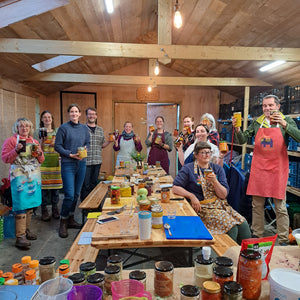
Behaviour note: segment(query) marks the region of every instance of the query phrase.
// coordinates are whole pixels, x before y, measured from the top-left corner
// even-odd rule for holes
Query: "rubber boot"
[[[52,204],[52,217],[55,219],[59,219],[60,217],[60,215],[57,204]]]
[[[33,209],[31,209],[26,211],[26,238],[29,240],[35,240],[37,239],[37,235],[30,231],[30,225],[33,212]]]
[[[72,216],[69,216],[68,223],[68,228],[81,229],[82,225],[78,223],[74,220],[74,215],[70,215]]]
[[[17,214],[15,217],[16,236],[16,241],[15,246],[21,249],[27,250],[29,249],[31,245],[30,241],[27,240],[26,235],[26,214]]]
[[[46,222],[51,220],[51,216],[49,215],[48,210],[46,206],[43,206],[41,207],[42,211],[42,215],[41,220]]]
[[[60,222],[59,232],[59,236],[62,238],[64,238],[68,237],[68,229],[67,231],[68,225],[68,219],[61,219]]]

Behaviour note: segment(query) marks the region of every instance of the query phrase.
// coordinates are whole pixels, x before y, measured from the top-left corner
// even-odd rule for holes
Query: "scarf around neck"
[[[124,131],[126,130],[123,130],[122,135],[124,139],[128,140],[134,137],[134,133],[132,130],[131,133],[128,134]]]

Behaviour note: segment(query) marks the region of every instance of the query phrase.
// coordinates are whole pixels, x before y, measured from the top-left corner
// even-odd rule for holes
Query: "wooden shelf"
[[[300,152],[292,151],[288,151],[288,154],[289,156],[300,157]]]
[[[300,197],[300,189],[293,187],[289,186],[288,185],[286,189],[287,191],[288,192],[289,192],[299,197]]]

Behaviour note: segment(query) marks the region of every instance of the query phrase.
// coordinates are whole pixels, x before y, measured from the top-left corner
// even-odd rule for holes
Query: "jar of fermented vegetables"
[[[220,256],[215,259],[215,264],[216,268],[218,266],[223,267],[227,267],[232,269],[233,267],[233,263],[232,259],[224,256]]]
[[[210,257],[207,259],[204,258],[203,255],[199,255],[195,258],[194,279],[194,284],[200,288],[202,290],[203,282],[212,280],[213,266],[214,259],[213,259]]]
[[[154,291],[155,295],[162,298],[171,296],[173,292],[173,277],[174,267],[172,263],[167,261],[159,261],[155,263],[154,284]]]
[[[180,300],[196,300],[200,299],[200,290],[197,286],[189,285],[185,285],[181,287],[180,292]]]
[[[260,295],[261,291],[262,267],[261,255],[259,252],[247,249],[240,251],[239,261],[238,264],[237,281],[242,285],[243,289],[243,297],[247,299],[258,299]]]
[[[94,285],[99,287],[103,292],[104,286],[104,275],[100,273],[94,273],[96,274],[89,275],[87,278],[87,284],[90,285]]]
[[[136,271],[131,271],[129,274],[129,279],[137,280],[143,283],[144,287],[144,290],[146,290],[146,273],[144,271],[138,270],[134,270]]]
[[[123,262],[123,260],[121,256],[116,254],[112,255],[110,255],[107,260],[107,266],[112,265],[116,265],[120,267],[120,275],[122,279]]]
[[[111,282],[114,281],[119,281],[121,280],[120,271],[120,267],[117,265],[110,265],[106,267],[105,266],[104,273],[105,280],[104,287],[104,293],[107,295],[112,295],[111,286]]]
[[[224,283],[224,300],[242,300],[243,298],[243,290],[242,285],[235,281],[229,281]]]
[[[212,281],[206,281],[203,283],[203,287],[201,291],[201,300],[221,300],[221,288],[219,283]]]
[[[223,297],[224,283],[228,281],[233,281],[233,272],[230,268],[224,267],[214,267],[213,270],[213,281],[214,281],[220,284],[221,288],[221,293]]]
[[[96,271],[96,263],[94,262],[85,262],[80,265],[80,273],[83,273],[85,275],[85,279],[90,275],[95,273]]]
[[[71,281],[72,280],[74,286],[78,286],[85,285],[85,278],[84,274],[80,273],[75,273],[71,275],[68,277]]]

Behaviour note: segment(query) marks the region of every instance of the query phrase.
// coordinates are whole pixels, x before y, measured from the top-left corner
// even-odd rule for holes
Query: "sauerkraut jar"
[[[174,267],[172,263],[167,261],[159,261],[155,263],[154,284],[154,291],[156,296],[163,298],[171,296],[173,292],[173,279]]]

